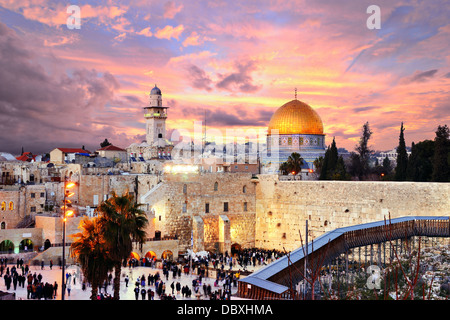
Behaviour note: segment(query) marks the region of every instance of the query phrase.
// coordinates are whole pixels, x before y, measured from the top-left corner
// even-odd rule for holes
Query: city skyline
[[[449,50],[450,37],[449,10],[444,1],[376,1],[314,1],[250,1],[230,3],[223,1],[74,1],[81,13],[80,29],[70,29],[67,24],[69,14],[66,2],[34,0],[19,2],[0,0],[0,89],[1,137],[0,150],[17,154],[22,149],[36,153],[48,152],[57,147],[86,146],[90,151],[106,138],[113,144],[123,148],[145,139],[145,121],[142,109],[148,105],[148,92],[156,85],[162,90],[163,105],[170,107],[167,127],[170,135],[174,129],[193,130],[194,122],[207,118],[207,127],[224,132],[228,129],[265,129],[274,111],[294,97],[295,87],[298,99],[310,105],[322,118],[328,146],[334,136],[338,147],[353,151],[361,135],[362,125],[368,121],[373,132],[370,144],[374,150],[389,150],[397,146],[401,123],[404,122],[406,144],[433,139],[438,126],[448,124],[449,116],[450,55]],[[374,3],[381,8],[381,29],[369,29],[367,8]]]

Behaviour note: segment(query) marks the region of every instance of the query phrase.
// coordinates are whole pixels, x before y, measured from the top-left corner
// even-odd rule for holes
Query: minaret
[[[167,111],[168,107],[162,107],[162,96],[161,91],[156,85],[151,91],[149,96],[150,100],[148,105],[150,106],[144,107],[144,116],[146,120],[146,140],[148,145],[155,146],[165,147],[166,129],[165,122],[167,118]]]

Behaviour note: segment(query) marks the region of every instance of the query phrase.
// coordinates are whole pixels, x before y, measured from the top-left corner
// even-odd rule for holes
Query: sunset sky
[[[368,120],[373,133],[370,143],[374,150],[389,150],[397,146],[401,121],[405,125],[406,144],[434,138],[437,125],[450,124],[450,7],[447,0],[407,1],[386,0],[242,1],[88,1],[0,0],[0,152],[20,153],[21,148],[36,153],[48,152],[57,147],[82,147],[95,151],[106,137],[115,145],[124,148],[145,138],[145,125],[142,108],[148,104],[148,94],[155,83],[162,90],[164,104],[169,107],[168,136],[176,129],[193,130],[193,121],[202,121],[206,113],[208,128],[216,128],[225,134],[225,129],[265,129],[274,110],[294,98],[294,88],[298,89],[298,99],[312,106],[322,118],[328,145],[335,136],[338,146],[353,151],[361,135],[362,125]],[[370,15],[365,11],[372,3],[381,7],[381,30],[368,30],[366,22]],[[81,29],[70,29],[66,26],[68,5],[78,5],[81,10]]]

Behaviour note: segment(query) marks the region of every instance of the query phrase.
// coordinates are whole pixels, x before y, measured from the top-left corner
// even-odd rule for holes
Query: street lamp
[[[75,194],[68,189],[73,188],[76,184],[73,182],[67,181],[67,177],[65,177],[64,182],[64,196],[63,205],[61,208],[63,211],[63,239],[62,262],[62,275],[61,296],[61,300],[64,300],[65,292],[65,239],[66,223],[67,217],[73,216],[74,212],[71,206],[71,202],[68,198],[72,197]]]

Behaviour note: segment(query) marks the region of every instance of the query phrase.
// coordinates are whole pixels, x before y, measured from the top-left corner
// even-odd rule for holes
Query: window
[[[186,194],[187,192],[187,186],[185,183],[183,186],[183,193]]]
[[[30,196],[31,198],[35,198],[35,193],[31,193]]]
[[[30,207],[30,212],[36,212],[36,208],[37,207],[34,206]]]
[[[244,212],[248,211],[247,204],[247,202],[244,202],[243,205],[243,211],[246,211]]]
[[[10,211],[14,210],[14,203],[11,201],[9,204],[9,210],[12,210]]]
[[[45,193],[43,192],[41,192],[40,195],[41,198],[44,198],[45,197]]]
[[[6,229],[6,224],[7,223],[3,222],[1,224],[1,229]]]
[[[228,206],[228,202],[224,202],[224,212],[228,212],[229,208]]]
[[[205,203],[205,213],[209,213],[209,203]]]
[[[246,193],[246,186],[243,186],[243,193]]]
[[[218,182],[215,182],[214,187],[214,191],[218,191]]]
[[[3,201],[1,204],[1,210],[4,211],[6,210],[6,202]]]
[[[185,213],[187,212],[187,203],[185,203],[187,202],[183,203],[182,208],[182,212]]]

